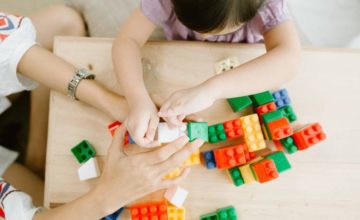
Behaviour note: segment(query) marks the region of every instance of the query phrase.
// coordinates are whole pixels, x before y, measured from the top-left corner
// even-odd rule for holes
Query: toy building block
[[[275,100],[276,106],[279,108],[281,108],[287,105],[290,105],[291,103],[290,96],[289,98],[288,91],[286,89],[282,89],[278,91],[276,91],[272,94]]]
[[[185,209],[183,208],[179,208],[169,205],[168,206],[168,220],[185,220]]]
[[[266,91],[261,93],[260,93],[250,96],[255,106],[255,107],[263,105],[267,103],[274,102],[275,100],[270,92],[271,91]]]
[[[239,186],[244,184],[244,180],[241,175],[241,173],[239,167],[235,167],[230,169],[229,168],[228,173],[231,179],[235,186]]]
[[[168,200],[171,204],[179,208],[182,207],[188,195],[188,191],[178,186],[175,186],[175,185],[167,189],[164,195],[164,198]]]
[[[120,215],[121,215],[122,211],[123,213],[124,208],[121,208],[112,214],[102,218],[101,220],[118,220]]]
[[[279,174],[285,171],[290,169],[291,167],[291,166],[288,160],[283,152],[279,151],[277,151],[265,157],[267,159],[272,159],[274,161],[276,168]]]
[[[100,176],[100,173],[98,165],[96,158],[91,158],[88,160],[83,164],[81,166],[78,170],[78,174],[80,181],[88,180],[91,179],[96,178]]]
[[[176,169],[170,172],[169,174],[165,175],[163,179],[173,179],[179,176],[181,173],[183,169],[184,168],[176,168]]]
[[[264,124],[267,124],[273,121],[280,119],[284,117],[282,113],[282,111],[278,110],[270,112],[269,112],[262,115],[262,120]]]
[[[215,125],[209,126],[208,129],[209,142],[211,143],[215,143],[220,142],[226,140],[226,136],[225,129],[223,124],[217,124]]]
[[[218,220],[237,220],[237,216],[235,208],[233,206],[229,206],[229,207],[222,208],[217,210],[218,218]]]
[[[162,220],[166,220],[168,219],[167,210],[167,206],[166,201],[161,201],[157,202],[153,202],[141,204],[134,205],[130,206],[130,210],[131,218],[133,220],[145,220],[145,219],[149,220],[153,219]]]
[[[199,150],[195,152],[188,157],[190,158],[188,158],[184,161],[182,165],[184,166],[182,167],[197,165],[201,163],[200,158],[200,152]]]
[[[240,65],[240,64],[237,57],[231,57],[229,58],[216,63],[215,66],[215,68],[216,74],[220,74],[226,71],[228,71],[235,68]]]
[[[249,163],[239,167],[240,172],[245,184],[247,184],[251,183],[255,181],[255,177],[252,171],[251,166],[252,164],[257,162],[263,159],[260,156]]]
[[[262,130],[265,140],[271,140],[271,138],[270,138],[268,130],[265,124],[262,124],[261,126]]]
[[[205,151],[207,152],[203,152],[204,161],[206,166],[208,169],[212,169],[216,168],[216,163],[214,153],[213,151]]]
[[[273,142],[277,151],[285,152],[285,149],[281,142],[281,141],[274,140]]]
[[[274,162],[272,159],[265,159],[251,165],[252,169],[256,178],[260,183],[264,183],[272,180],[278,177],[278,173]]]
[[[308,148],[313,145],[325,140],[326,136],[322,129],[321,125],[319,123],[315,123],[307,126],[301,129],[296,131],[292,136],[296,145],[298,148],[298,150],[304,150]]]
[[[120,126],[121,126],[122,123],[118,121],[114,121],[116,122],[110,124],[109,126],[108,124],[108,128],[112,136],[116,135],[115,134],[115,130]]]
[[[186,125],[183,125],[179,127],[171,128],[169,127],[167,123],[165,123],[161,122],[160,124],[159,122],[157,133],[157,139],[159,143],[169,143],[173,141],[182,136],[186,135]]]
[[[96,152],[95,150],[87,140],[84,140],[70,150],[76,158],[79,163],[83,163],[95,156]]]
[[[284,117],[282,118],[271,122],[266,125],[270,135],[271,139],[275,140],[279,140],[290,136],[292,135],[294,131],[286,117]]]
[[[286,150],[289,154],[292,154],[298,151],[298,148],[295,143],[293,138],[292,137],[289,137],[285,138],[280,140],[280,141],[282,145]]]
[[[266,146],[265,142],[257,114],[254,114],[240,118],[242,127],[244,132],[244,138],[249,152],[252,152],[260,150],[266,148]]]
[[[227,99],[228,102],[234,112],[238,112],[244,109],[252,104],[252,101],[249,96],[241,96],[243,97],[238,97]]]
[[[215,212],[206,214],[200,216],[200,220],[218,220],[218,216],[217,212]]]
[[[259,117],[261,124],[262,122],[262,115],[267,113],[270,112],[277,110],[276,106],[274,102],[269,102],[271,103],[267,103],[263,105],[257,107],[256,110],[257,113]]]
[[[244,133],[241,125],[241,121],[238,117],[238,119],[231,120],[223,123],[225,130],[226,135],[228,139],[240,137],[244,135]]]
[[[222,169],[232,168],[233,167],[245,164],[247,162],[245,154],[246,153],[245,151],[246,149],[244,144],[240,144],[234,146],[226,147],[214,150],[214,154],[217,166],[217,168]]]
[[[285,106],[279,109],[282,112],[283,116],[287,117],[289,121],[289,122],[293,122],[297,120],[297,118],[296,114],[295,114],[293,109],[292,106],[288,105],[289,106]]]
[[[188,132],[188,136],[190,141],[194,141],[196,139],[202,139],[206,142],[208,142],[208,123],[206,122],[189,122],[187,125]]]

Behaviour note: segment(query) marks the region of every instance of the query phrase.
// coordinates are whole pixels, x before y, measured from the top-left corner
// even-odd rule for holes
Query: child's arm
[[[155,26],[148,18],[144,16],[140,9],[137,9],[129,18],[123,27],[116,39],[113,46],[113,61],[116,74],[123,90],[130,109],[127,121],[127,128],[136,143],[142,146],[151,146],[155,144],[153,141],[159,120],[157,113],[157,109],[150,97],[144,84],[140,50],[147,40],[155,28]]]
[[[198,86],[188,89],[176,92],[164,103],[159,113],[159,117],[168,117],[168,121],[175,124],[177,120],[177,116],[198,112],[212,105],[215,100],[241,96],[249,95],[275,88],[292,79],[296,74],[299,69],[301,49],[295,28],[290,20],[279,25],[275,28],[267,32],[264,36],[267,53],[230,71],[213,77]]]

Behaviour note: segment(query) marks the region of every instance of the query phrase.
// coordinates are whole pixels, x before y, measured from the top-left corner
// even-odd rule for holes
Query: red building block
[[[270,159],[264,159],[259,162],[255,163],[252,165],[252,169],[255,175],[257,180],[261,183],[267,182],[277,178],[278,176],[278,174],[274,161]]]
[[[112,138],[115,134],[116,129],[122,125],[122,123],[118,121],[114,121],[116,122],[110,124],[109,126],[108,124],[108,128],[112,136]],[[129,136],[128,132],[126,132],[124,142],[125,145],[129,144]]]
[[[260,123],[263,123],[262,119],[262,115],[269,112],[277,110],[277,108],[275,102],[271,102],[257,107],[256,110],[256,111],[259,117],[260,121]]]
[[[280,141],[276,140],[272,141],[274,142],[275,147],[277,151],[280,151],[285,152],[285,148],[283,146]]]
[[[167,210],[167,205],[165,201],[161,201],[159,202],[154,202],[137,205],[134,205],[130,206],[130,210],[131,218],[133,220],[166,220],[168,219]]]
[[[295,143],[298,148],[298,150],[304,150],[310,147],[311,146],[316,144],[326,139],[326,136],[322,129],[321,125],[319,123],[315,123],[307,126],[295,132],[292,137],[293,137]]]
[[[279,140],[292,135],[293,133],[293,129],[290,124],[287,118],[283,117],[283,118],[273,121],[267,124],[267,127],[270,135],[273,140]]]
[[[222,169],[226,169],[241,165],[246,164],[247,160],[247,157],[250,158],[249,152],[248,152],[245,144],[240,144],[238,145],[232,146],[218,149],[214,150],[214,155],[217,167],[217,168]],[[245,155],[248,154],[248,156]]]
[[[235,120],[228,121],[223,123],[225,130],[226,135],[228,139],[240,137],[244,135],[243,130],[242,128],[240,119],[233,119]]]

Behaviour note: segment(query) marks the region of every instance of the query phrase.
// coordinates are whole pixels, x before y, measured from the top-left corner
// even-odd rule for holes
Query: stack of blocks
[[[100,174],[100,173],[97,161],[95,157],[96,153],[95,149],[92,146],[87,140],[84,140],[70,150],[71,151],[79,163],[83,165],[78,169],[78,174],[80,181],[88,180],[90,179],[97,178]]]

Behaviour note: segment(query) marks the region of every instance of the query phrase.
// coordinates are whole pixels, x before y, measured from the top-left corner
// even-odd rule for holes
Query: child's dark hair
[[[171,0],[177,17],[184,25],[191,29],[200,33],[205,33],[213,31],[220,31],[227,27],[232,26],[238,26],[242,23],[249,21],[254,17],[264,2],[266,0]]]

